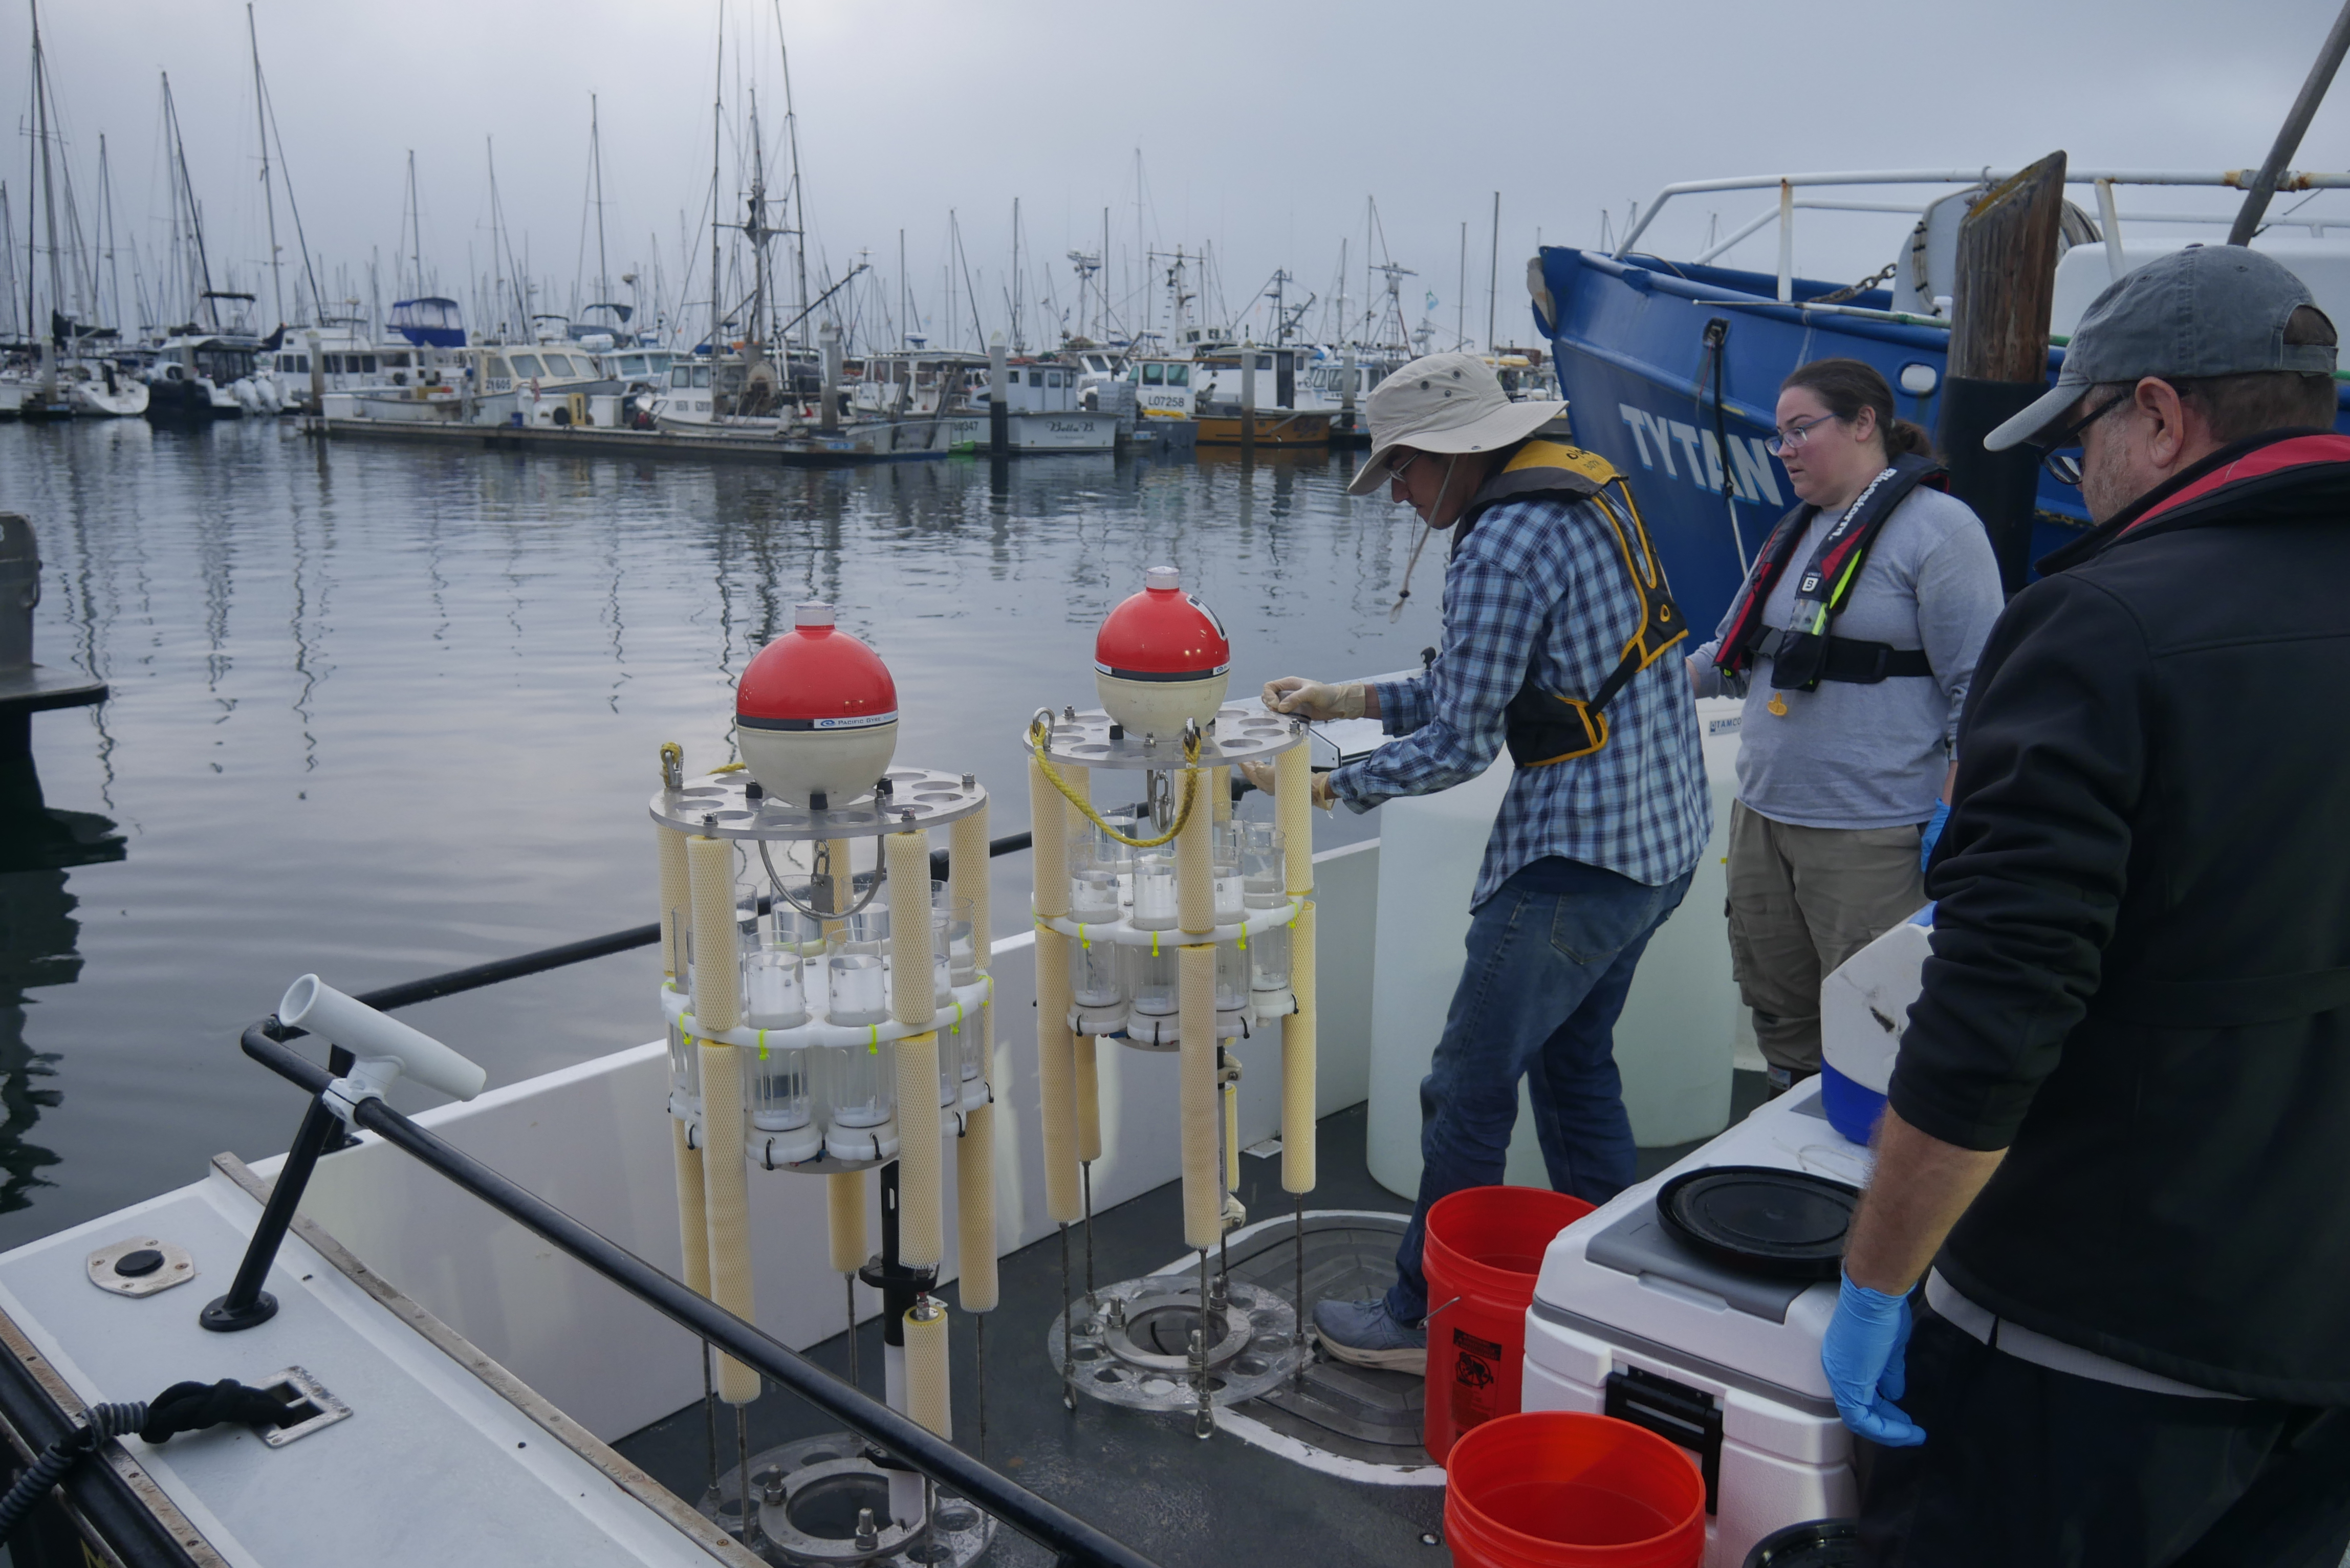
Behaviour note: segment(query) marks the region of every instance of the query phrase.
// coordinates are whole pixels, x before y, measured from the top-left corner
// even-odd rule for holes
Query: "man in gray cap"
[[[1415,1211],[1399,1251],[1399,1279],[1383,1298],[1319,1303],[1314,1315],[1324,1346],[1341,1360],[1419,1373],[1427,1358],[1422,1241],[1429,1206],[1454,1190],[1500,1182],[1524,1078],[1552,1186],[1598,1204],[1634,1179],[1634,1148],[1613,1053],[1612,1029],[1648,938],[1680,902],[1711,825],[1698,728],[1678,659],[1658,661],[1687,634],[1624,482],[1604,461],[1565,443],[1562,402],[1512,402],[1482,359],[1454,352],[1415,359],[1380,383],[1365,405],[1374,447],[1349,490],[1359,496],[1385,487],[1423,520],[1413,559],[1434,531],[1452,535],[1443,587],[1443,647],[1423,674],[1404,681],[1330,685],[1289,676],[1264,688],[1267,707],[1315,719],[1375,717],[1400,739],[1315,781],[1316,804],[1366,811],[1387,799],[1444,790],[1483,774],[1505,745],[1517,767],[1495,821],[1474,891],[1464,971],[1421,1092],[1423,1166]],[[1250,775],[1269,789],[1270,768]]]
[[[2103,292],[2073,337],[2056,389],[1986,439],[1991,450],[2033,441],[2058,477],[2080,484],[2095,528],[2045,561],[1990,635],[1960,728],[1954,808],[1928,879],[1938,905],[1922,994],[1910,1013],[1822,1360],[1846,1425],[1884,1448],[1863,1451],[1865,1558],[1898,1564],[2337,1564],[2350,1542],[2350,723],[2335,673],[2350,655],[2350,439],[2336,433],[2335,332],[2297,277],[2248,248],[2195,247],[2148,265]]]

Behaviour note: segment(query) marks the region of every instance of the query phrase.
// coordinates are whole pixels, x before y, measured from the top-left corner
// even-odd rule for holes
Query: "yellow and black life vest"
[[[1617,666],[1590,698],[1579,698],[1542,691],[1529,670],[1521,689],[1505,709],[1507,748],[1515,765],[1523,768],[1547,766],[1596,753],[1608,744],[1609,725],[1604,710],[1630,680],[1689,635],[1689,627],[1671,593],[1625,476],[1596,454],[1537,434],[1473,496],[1463,514],[1464,535],[1484,510],[1497,504],[1542,497],[1594,504],[1611,528],[1641,609],[1641,620],[1625,646]]]

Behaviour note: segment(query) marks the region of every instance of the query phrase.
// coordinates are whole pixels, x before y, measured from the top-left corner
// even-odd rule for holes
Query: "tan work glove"
[[[1276,795],[1274,764],[1261,761],[1243,761],[1237,764],[1251,784],[1270,797]],[[1313,805],[1326,811],[1331,810],[1335,797],[1329,784],[1330,774],[1324,773],[1312,774],[1311,797]]]
[[[1361,683],[1327,684],[1299,677],[1284,677],[1266,683],[1261,695],[1264,706],[1271,711],[1317,721],[1363,718],[1367,701],[1367,687]]]

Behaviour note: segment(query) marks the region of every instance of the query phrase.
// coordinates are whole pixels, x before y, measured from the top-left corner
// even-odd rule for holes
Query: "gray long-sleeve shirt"
[[[1915,489],[1888,517],[1832,631],[1834,636],[1926,650],[1934,676],[1895,678],[1870,685],[1823,680],[1814,691],[1773,690],[1769,659],[1758,657],[1749,678],[1725,680],[1711,663],[1727,623],[1691,657],[1700,695],[1743,695],[1737,795],[1750,809],[1774,820],[1802,826],[1866,829],[1925,822],[1939,798],[1959,720],[1980,650],[2004,605],[1996,563],[1981,524],[1964,504],[1936,490]],[[1834,514],[1815,516],[1764,606],[1765,625],[1783,628],[1790,620],[1797,583]],[[1783,715],[1770,711],[1774,699],[1783,702]]]

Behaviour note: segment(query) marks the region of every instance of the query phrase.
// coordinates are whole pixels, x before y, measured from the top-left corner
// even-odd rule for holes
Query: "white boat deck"
[[[256,1386],[297,1365],[352,1408],[352,1416],[272,1449],[247,1428],[220,1428],[152,1446],[127,1437],[122,1446],[200,1535],[196,1560],[273,1568],[317,1563],[327,1552],[344,1568],[476,1563],[571,1568],[592,1565],[749,1563],[752,1560],[706,1529],[688,1534],[690,1513],[475,1352],[467,1357],[452,1334],[378,1281],[373,1293],[297,1233],[286,1237],[266,1286],[280,1306],[271,1322],[241,1334],[211,1334],[197,1324],[198,1309],[227,1287],[261,1208],[255,1198],[217,1169],[205,1180],[15,1251],[0,1260],[0,1306],[84,1403],[150,1399],[177,1381],[234,1378]],[[185,1247],[196,1262],[192,1282],[136,1299],[99,1289],[85,1275],[88,1252],[140,1235]],[[561,1438],[495,1385],[501,1383],[568,1434]]]

